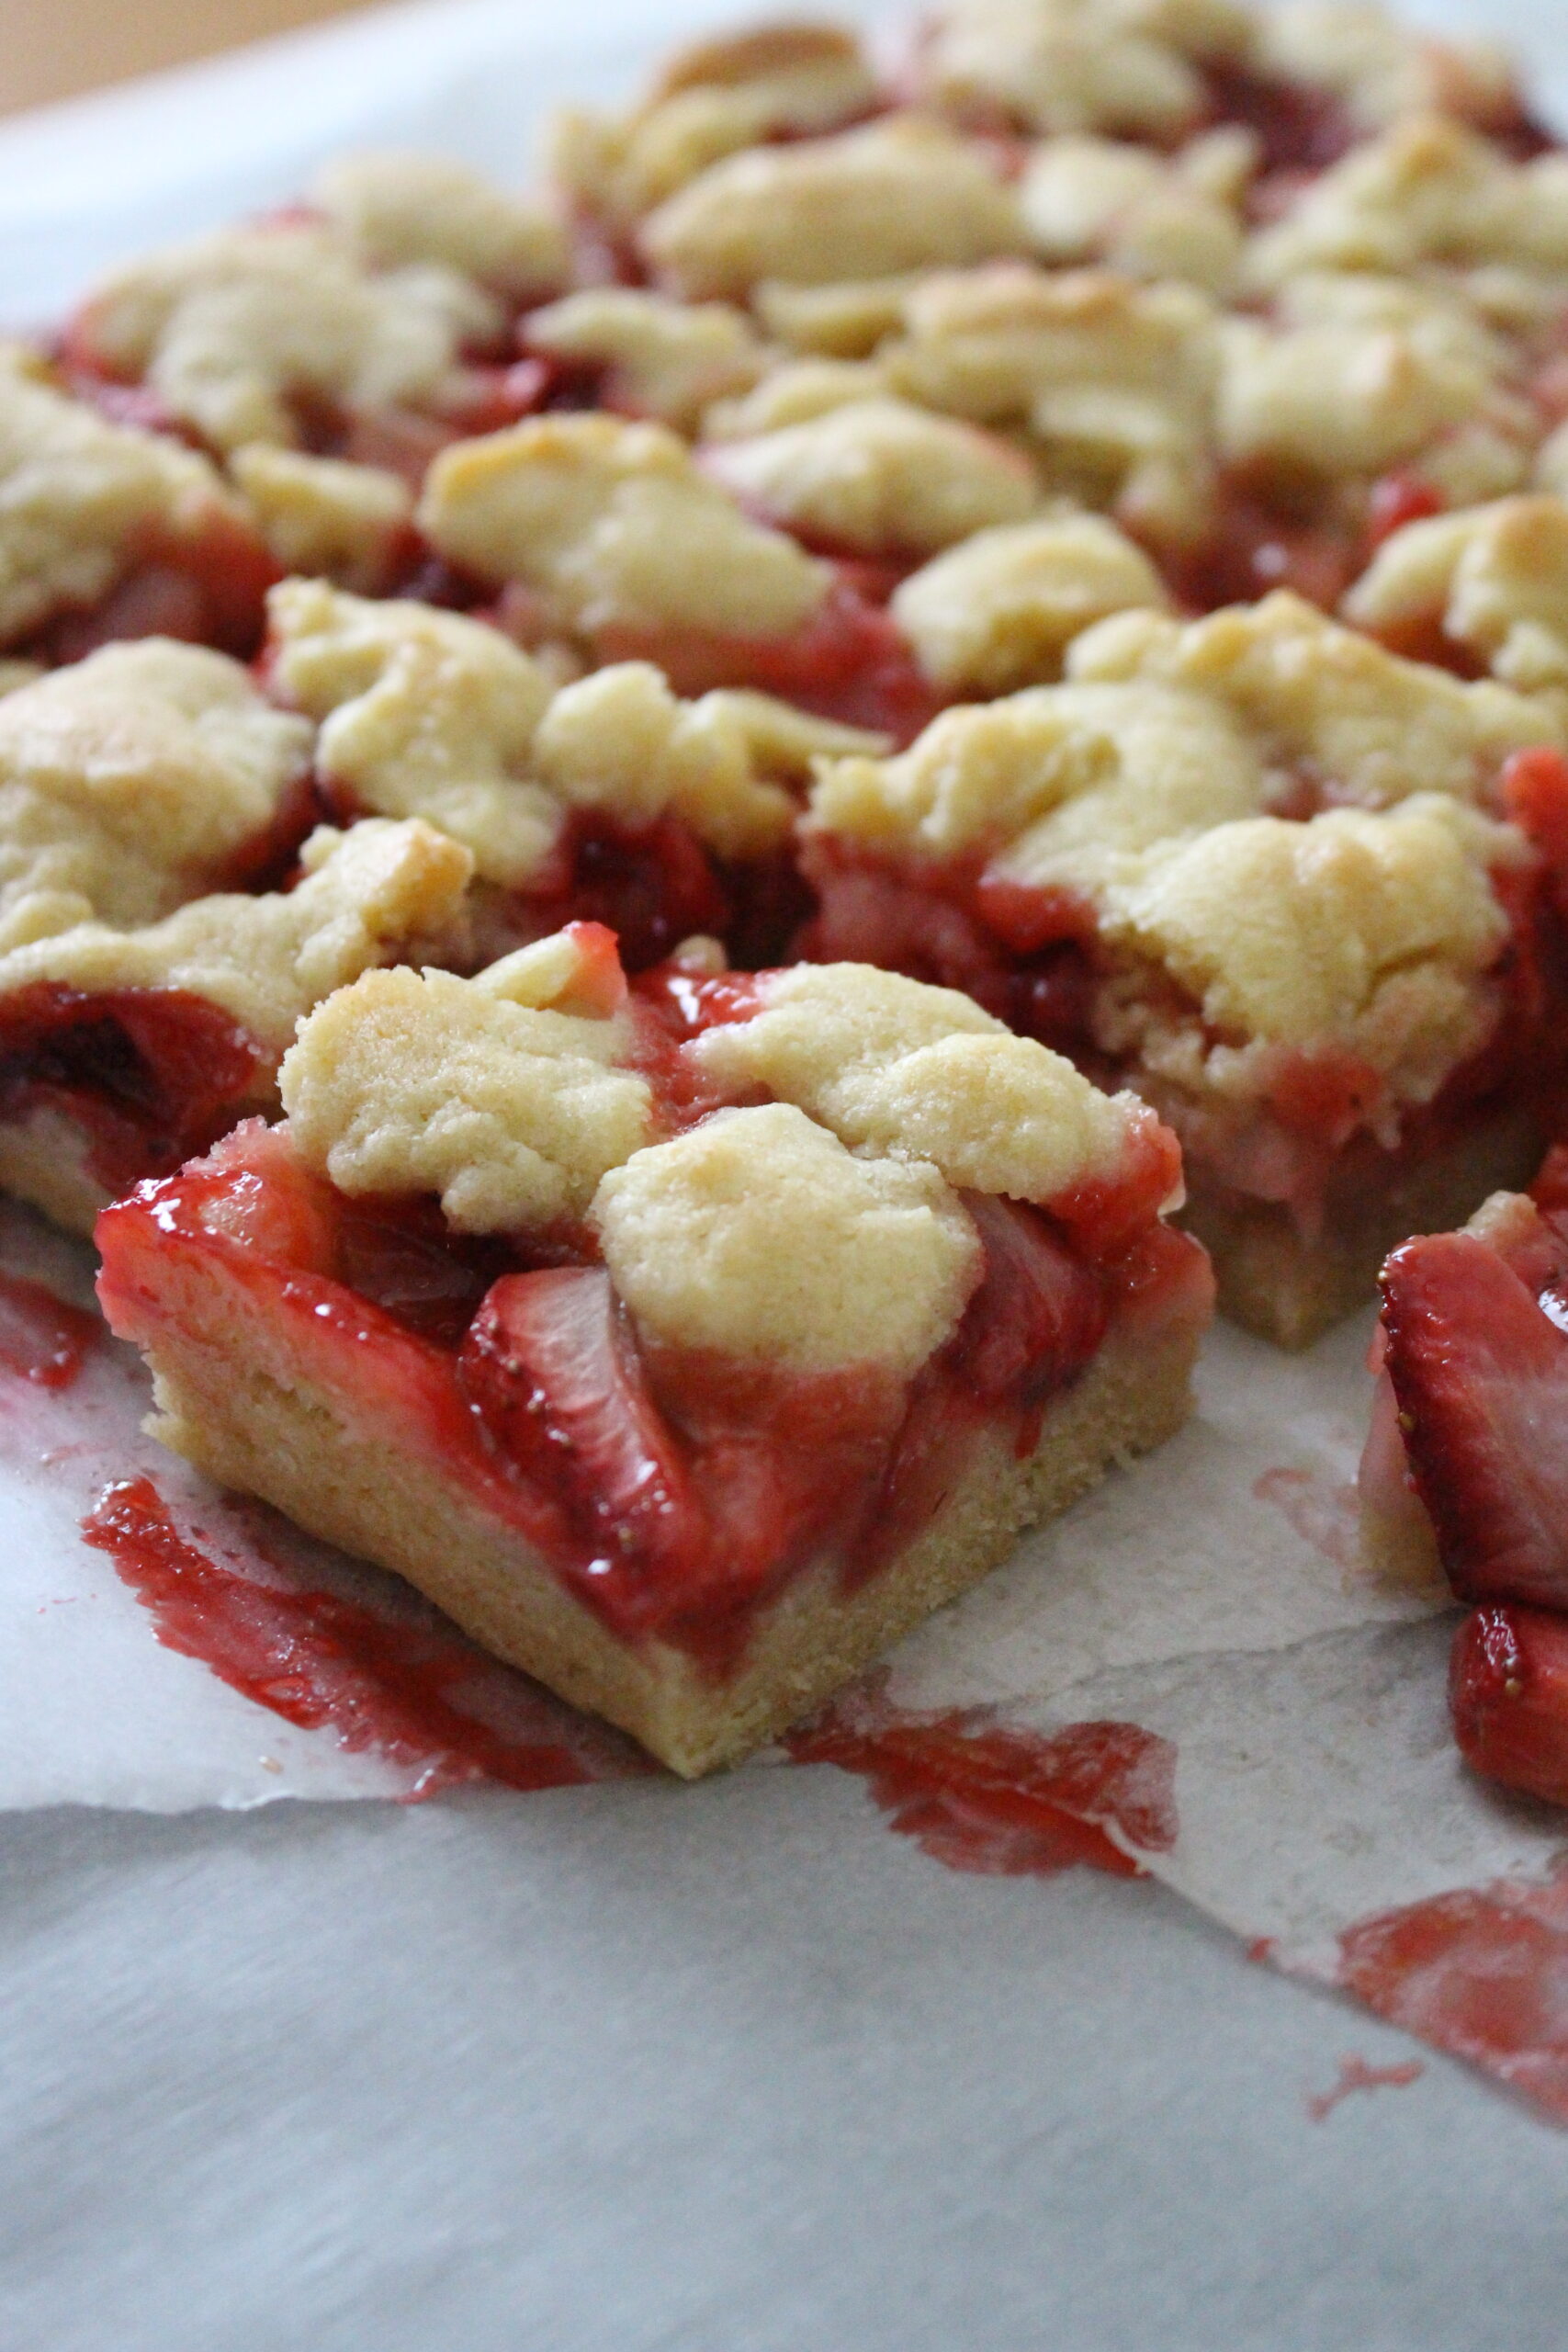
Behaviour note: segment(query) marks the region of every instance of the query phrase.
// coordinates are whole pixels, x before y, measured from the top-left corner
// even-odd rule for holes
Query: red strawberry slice
[[[1568,1804],[1568,1621],[1552,1612],[1520,1607],[1488,1607],[1475,1610],[1459,1627],[1450,1658],[1450,1700],[1456,1741],[1472,1769],[1510,1787],[1560,1804]]]
[[[957,1337],[955,1371],[976,1396],[1026,1406],[1060,1386],[1088,1362],[1103,1340],[1108,1316],[1103,1292],[1092,1271],[1054,1236],[1037,1212],[1023,1204],[991,1196],[965,1195],[965,1204],[986,1248],[986,1270]]]
[[[1515,1600],[1568,1608],[1568,1338],[1504,1259],[1478,1236],[1456,1233],[1416,1238],[1393,1253],[1383,1272],[1386,1364],[1397,1398],[1411,1474],[1434,1525],[1443,1567],[1459,1598],[1477,1601]]]
[[[651,1618],[672,1582],[699,1575],[707,1550],[705,1523],[680,1447],[648,1391],[607,1274],[600,1268],[568,1267],[507,1276],[493,1283],[465,1341],[458,1362],[459,1379],[492,1439],[511,1464],[558,1498],[589,1553],[580,1573],[593,1580],[595,1608],[632,1629]]]

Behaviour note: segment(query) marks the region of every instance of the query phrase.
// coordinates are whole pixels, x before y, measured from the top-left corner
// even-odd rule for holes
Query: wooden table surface
[[[352,0],[3,0],[0,9],[0,113],[56,99],[345,12]]]

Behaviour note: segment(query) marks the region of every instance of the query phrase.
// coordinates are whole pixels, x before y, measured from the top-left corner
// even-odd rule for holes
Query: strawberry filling
[[[942,706],[943,698],[920,672],[910,647],[888,614],[863,593],[864,567],[843,566],[818,612],[807,625],[788,638],[763,638],[688,630],[606,628],[596,636],[597,655],[604,662],[638,659],[655,662],[679,694],[694,696],[723,686],[750,687],[768,692],[824,718],[887,733],[901,747],[909,743]]]
[[[256,651],[265,629],[265,594],[281,576],[280,569],[258,537],[238,519],[215,507],[197,532],[149,531],[129,550],[130,563],[114,586],[95,605],[62,610],[16,650],[52,665],[79,660],[103,644],[156,635],[209,646],[247,660]]]
[[[107,1192],[117,1193],[149,1174],[172,1169],[223,1134],[263,1069],[262,1049],[231,1016],[203,998],[178,989],[140,989],[89,992],[46,981],[17,991],[0,1003],[0,1118],[15,1123],[53,1112],[85,1135],[88,1171]]]
[[[1450,1705],[1456,1742],[1468,1763],[1478,1772],[1508,1787],[1558,1804],[1568,1804],[1568,1620],[1551,1611],[1521,1606],[1488,1606],[1476,1609],[1459,1625],[1450,1657]]]
[[[1506,1253],[1475,1233],[1450,1233],[1416,1238],[1393,1253],[1383,1272],[1384,1372],[1397,1408],[1409,1479],[1433,1526],[1442,1566],[1457,1596],[1465,1600],[1568,1607],[1568,1225],[1543,1216]]]
[[[760,1611],[813,1563],[824,1563],[844,1589],[878,1571],[935,1517],[990,1432],[1021,1459],[1034,1448],[1045,1408],[1087,1368],[1112,1327],[1151,1336],[1171,1318],[1204,1311],[1210,1272],[1197,1246],[1156,1223],[1148,1200],[1168,1174],[1166,1153],[1151,1142],[1126,1186],[1069,1204],[1081,1227],[1017,1203],[967,1198],[985,1250],[984,1273],[952,1339],[908,1384],[869,1362],[815,1374],[639,1341],[583,1231],[479,1240],[451,1235],[433,1202],[349,1201],[294,1160],[286,1130],[248,1126],[171,1179],[144,1184],[99,1220],[103,1304],[116,1330],[155,1345],[159,1325],[195,1295],[223,1299],[299,1377],[330,1392],[358,1427],[422,1458],[527,1538],[560,1581],[622,1641],[671,1643],[717,1679],[736,1669]],[[714,1105],[678,1080],[684,1037],[755,1008],[745,981],[702,980],[669,968],[643,994],[638,1017],[663,1125],[671,1129]]]

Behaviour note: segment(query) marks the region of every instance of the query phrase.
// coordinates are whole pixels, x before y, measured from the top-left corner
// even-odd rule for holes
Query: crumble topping
[[[289,400],[299,396],[365,411],[437,397],[464,343],[491,341],[503,322],[499,305],[472,281],[446,266],[422,263],[372,277],[360,270],[330,229],[302,223],[224,230],[128,263],[100,286],[77,315],[75,333],[110,369],[146,381],[172,412],[222,451],[258,440],[289,447],[299,437]]]
[[[762,278],[817,286],[930,266],[960,265],[1023,248],[1024,235],[1014,198],[997,179],[980,150],[931,121],[898,116],[827,139],[746,150],[713,165],[651,212],[638,232],[638,246],[647,262],[684,296],[741,298]]]
[[[1410,525],[1390,537],[1342,604],[1347,617],[1359,627],[1383,632],[1438,619],[1446,638],[1483,657],[1498,678],[1520,691],[1568,687],[1568,507],[1552,496],[1518,497]]]
[[[154,535],[186,538],[217,514],[238,512],[208,460],[164,437],[109,423],[92,408],[54,390],[36,357],[17,346],[0,345],[0,642],[18,640],[64,605],[90,606],[105,595]]]
[[[656,1340],[815,1372],[872,1361],[907,1378],[949,1338],[982,1271],[982,1251],[970,1218],[933,1165],[852,1156],[837,1137],[790,1104],[723,1111],[675,1141],[651,1146],[604,1176],[592,1209],[611,1277],[641,1330]]]
[[[939,716],[906,752],[882,761],[855,758],[822,765],[811,800],[810,827],[895,853],[946,859],[989,852],[1009,879],[1089,889],[1131,852],[1256,811],[1263,800],[1267,775],[1258,746],[1237,717],[1215,698],[1153,681],[1032,688],[987,705],[958,707]]]
[[[530,314],[525,325],[528,347],[558,358],[602,367],[607,371],[600,395],[602,405],[646,415],[686,432],[694,428],[703,410],[715,401],[750,389],[764,367],[761,346],[745,313],[723,303],[683,304],[662,295],[620,287],[599,287],[577,292]]]
[[[1138,145],[1095,136],[1065,136],[1044,141],[1035,151],[1020,182],[1020,207],[1038,257],[1054,266],[1097,262],[1133,277],[1186,279],[1220,296],[1233,288],[1245,245],[1240,205],[1257,161],[1257,141],[1244,130],[1227,127],[1194,141],[1172,159]]]
[[[1314,272],[1291,280],[1269,322],[1237,315],[1224,321],[1216,439],[1221,456],[1232,464],[1261,463],[1302,475],[1373,474],[1415,456],[1439,436],[1477,421],[1489,423],[1505,469],[1505,487],[1523,479],[1540,426],[1529,406],[1504,390],[1500,380],[1511,363],[1507,348],[1458,297],[1379,274]]]
[[[348,588],[370,592],[382,582],[400,543],[412,526],[413,496],[400,477],[383,469],[304,454],[262,442],[244,446],[233,454],[229,469],[271,553],[286,570],[325,576]]]
[[[560,691],[540,724],[534,748],[538,776],[569,806],[603,808],[634,828],[673,812],[722,857],[757,857],[789,838],[798,803],[783,783],[806,784],[815,760],[886,741],[804,714],[765,694],[719,689],[688,704],[673,695],[657,667],[630,662],[609,666]]]
[[[951,1184],[1044,1204],[1079,1183],[1112,1174],[1126,1150],[1131,1124],[1147,1116],[1131,1096],[1106,1097],[1058,1054],[1018,1036],[962,995],[860,964],[796,967],[764,976],[759,985],[764,1010],[746,1023],[709,1029],[693,1046],[694,1056],[728,1087],[759,1086],[809,1114],[852,1148],[934,1164]]]
[[[883,739],[807,716],[759,692],[715,691],[690,704],[673,695],[658,669],[641,662],[611,665],[558,691],[545,669],[485,624],[413,603],[362,601],[314,580],[285,582],[270,595],[272,674],[278,687],[320,724],[317,767],[367,807],[389,816],[423,816],[466,843],[483,880],[519,888],[537,877],[555,848],[569,808],[601,808],[634,830],[672,811],[721,856],[756,856],[787,838],[797,805],[785,785],[804,786],[815,757],[878,749]]]
[[[224,1009],[272,1055],[283,1054],[302,1014],[368,968],[400,956],[450,952],[462,944],[465,894],[472,862],[458,844],[422,823],[393,824],[373,819],[343,834],[324,826],[313,833],[300,854],[305,876],[292,891],[252,896],[222,894],[196,899],[158,923],[121,932],[94,921],[0,956],[0,994],[53,981],[93,993],[130,989],[173,989],[202,997]]]
[[[866,111],[876,99],[875,81],[852,35],[833,26],[783,24],[707,41],[675,55],[644,104],[621,116],[573,107],[558,111],[550,127],[548,147],[553,175],[568,198],[617,232],[627,232],[640,217],[716,162],[774,133],[827,133]]]
[[[1213,696],[1252,733],[1269,764],[1327,786],[1335,797],[1379,804],[1433,790],[1472,799],[1486,787],[1507,755],[1529,745],[1559,741],[1558,722],[1542,707],[1488,681],[1467,684],[1441,670],[1400,658],[1281,590],[1255,605],[1230,607],[1190,625],[1153,613],[1128,613],[1110,618],[1078,639],[1068,654],[1068,675],[1079,681],[1153,680]]]
[[[749,439],[726,441],[706,452],[706,469],[742,498],[787,526],[870,555],[898,547],[932,554],[987,526],[1020,521],[1038,503],[1039,485],[1028,459],[995,437],[900,400],[876,397],[833,408],[817,418]]]
[[[780,280],[763,280],[751,290],[751,308],[772,336],[793,351],[824,357],[852,360],[864,357],[901,325],[905,300],[919,282],[921,273],[914,271],[805,287]]]
[[[886,372],[875,360],[852,360],[818,356],[784,359],[772,367],[747,394],[714,402],[702,420],[702,438],[710,449],[715,443],[746,439],[809,422],[841,407],[881,400],[888,389]]]
[[[319,773],[347,789],[361,805],[390,817],[423,816],[466,844],[484,879],[514,887],[531,879],[552,850],[561,823],[558,801],[528,775],[534,737],[552,694],[547,673],[495,629],[464,616],[410,602],[367,602],[316,581],[290,580],[269,594],[271,674],[278,688],[320,726],[315,756]]]
[[[310,187],[310,200],[333,226],[362,266],[370,271],[394,271],[414,265],[436,265],[488,288],[513,303],[538,298],[568,283],[570,272],[568,239],[559,220],[541,204],[515,199],[483,175],[448,157],[414,152],[363,151],[337,158],[320,171]]]
[[[1096,505],[1114,503],[1122,521],[1180,543],[1201,535],[1209,519],[1213,406],[1220,358],[1217,314],[1211,300],[1194,288],[1171,283],[1145,286],[1100,270],[1050,272],[1006,261],[965,272],[942,272],[928,277],[906,300],[904,335],[878,354],[892,387],[914,400],[986,424],[1023,429],[1034,437],[1048,481]]]
[[[161,916],[265,833],[284,796],[309,763],[309,728],[267,705],[243,665],[211,650],[157,638],[107,646],[74,665],[47,674],[0,700],[0,946],[43,936],[96,915],[114,924],[144,923]]]
[[[437,1193],[449,1223],[461,1232],[502,1231],[554,1223],[586,1212],[601,1176],[627,1159],[647,1139],[651,1098],[646,1081],[614,1064],[626,1035],[621,1020],[585,1018],[514,1001],[479,980],[401,968],[367,974],[321,1003],[304,1022],[281,1067],[279,1087],[296,1149],[344,1193]]]
[[[1372,269],[1401,276],[1435,265],[1462,269],[1501,263],[1523,273],[1560,277],[1568,266],[1568,157],[1555,152],[1516,164],[1493,142],[1457,121],[1434,115],[1402,120],[1380,137],[1355,148],[1306,188],[1285,219],[1253,240],[1248,272],[1258,286],[1274,286],[1306,269]]]
[[[1187,842],[1157,844],[1105,889],[1100,916],[1104,937],[1174,977],[1201,1008],[1201,1022],[1173,1020],[1134,969],[1133,989],[1100,1003],[1100,1043],[1123,1052],[1135,1044],[1148,1070],[1190,1084],[1244,1093],[1268,1082],[1270,1047],[1340,1046],[1383,1075],[1396,1100],[1428,1101],[1453,1066],[1485,1040],[1497,1009],[1483,981],[1508,937],[1508,921],[1491,887],[1491,871],[1525,854],[1519,836],[1449,798],[1421,793],[1389,811],[1332,810],[1298,824],[1263,816],[1218,827]]]
[[[760,638],[790,635],[814,613],[827,593],[830,573],[786,536],[752,523],[697,466],[684,444],[664,427],[582,413],[541,419],[447,448],[432,464],[419,512],[420,524],[440,553],[494,582],[515,581],[537,593],[552,623],[589,633],[609,628],[683,628]]]
[[[991,696],[1058,677],[1065,650],[1072,639],[1101,617],[1130,607],[1165,608],[1168,592],[1149,558],[1106,516],[1068,511],[978,532],[939,556],[899,585],[888,607],[930,679],[952,693]]]
[[[1168,141],[1200,119],[1207,100],[1199,62],[1244,51],[1251,34],[1250,16],[1226,0],[961,0],[943,10],[919,62],[922,88],[960,119],[983,126],[998,117],[1036,133],[1108,131]]]

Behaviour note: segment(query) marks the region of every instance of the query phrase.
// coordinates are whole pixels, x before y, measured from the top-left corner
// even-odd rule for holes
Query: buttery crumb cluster
[[[686,1132],[661,1138],[655,1093],[636,1069],[636,1013],[625,1005],[592,1015],[561,1009],[579,981],[573,961],[531,947],[466,980],[437,971],[370,972],[310,1014],[284,1061],[279,1082],[295,1151],[347,1194],[436,1194],[457,1231],[516,1233],[585,1219],[641,1332],[652,1341],[815,1370],[874,1360],[906,1378],[949,1338],[982,1270],[981,1244],[959,1191],[1048,1203],[1118,1173],[1133,1137],[1153,1124],[1134,1097],[1101,1095],[1063,1058],[1012,1035],[964,997],[858,965],[801,966],[761,977],[753,1017],[702,1033],[686,1049],[703,1074],[737,1100]]]

